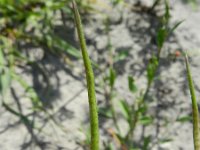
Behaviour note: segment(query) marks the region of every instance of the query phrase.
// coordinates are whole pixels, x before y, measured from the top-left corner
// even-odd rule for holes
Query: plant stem
[[[187,55],[185,53],[185,59],[187,74],[188,81],[191,97],[192,103],[192,107],[193,123],[193,132],[194,146],[195,150],[200,150],[200,140],[199,125],[199,116],[198,107],[196,99],[195,90],[193,82],[191,73],[188,59]]]
[[[88,56],[86,44],[84,36],[83,29],[81,21],[80,15],[76,6],[76,4],[74,0],[72,1],[73,5],[73,8],[75,20],[77,30],[80,44],[81,49],[84,63],[86,75],[87,84],[88,92],[89,105],[90,113],[90,117],[91,135],[91,141],[90,146],[91,150],[99,150],[99,135],[98,118],[97,105],[96,100],[95,87],[93,70],[91,64],[89,56]]]
[[[156,6],[160,3],[160,0],[155,0],[155,1],[152,6],[151,9],[152,10],[154,10]]]

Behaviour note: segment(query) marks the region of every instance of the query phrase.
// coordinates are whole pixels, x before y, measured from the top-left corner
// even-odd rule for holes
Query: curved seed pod
[[[87,50],[85,39],[82,26],[81,20],[75,1],[73,0],[73,8],[75,21],[79,39],[83,59],[85,68],[87,84],[88,91],[88,95],[90,112],[90,117],[91,135],[91,142],[90,147],[91,145],[91,150],[99,150],[99,135],[98,118],[97,105],[96,101],[95,88],[94,77],[93,70],[91,64],[90,59],[88,55]]]
[[[192,107],[193,123],[193,132],[194,148],[196,150],[200,150],[200,139],[199,124],[199,115],[197,103],[196,99],[195,90],[193,82],[191,73],[188,59],[187,55],[185,53],[185,58],[186,68],[188,81],[191,97],[192,103]]]

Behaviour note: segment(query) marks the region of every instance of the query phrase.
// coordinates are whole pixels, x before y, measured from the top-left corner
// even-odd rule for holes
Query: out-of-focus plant
[[[193,8],[197,8],[198,6],[198,1],[196,0],[181,0],[186,3],[190,3],[193,7]]]
[[[63,58],[62,56],[69,58],[73,57],[76,58],[80,58],[80,52],[72,45],[65,39],[63,39],[56,34],[55,30],[56,22],[59,18],[62,22],[64,27],[65,25],[66,17],[68,22],[73,22],[72,18],[73,14],[70,7],[71,1],[67,0],[56,1],[54,0],[17,0],[19,1],[11,0],[1,0],[0,3],[0,92],[1,94],[0,99],[0,103],[3,108],[17,117],[18,117],[25,126],[29,126],[28,130],[29,129],[37,130],[41,133],[42,128],[40,129],[35,124],[33,118],[31,114],[35,114],[40,112],[44,113],[46,119],[50,120],[64,131],[62,125],[58,124],[44,106],[41,100],[36,91],[20,74],[16,72],[17,68],[33,67],[44,76],[45,81],[48,87],[49,85],[48,77],[44,69],[38,62],[37,60],[32,60],[29,54],[29,48],[22,48],[27,46],[34,47],[38,47],[43,50],[44,56],[47,54],[54,54]],[[23,96],[29,98],[32,105],[30,109],[24,107],[21,103],[21,99],[17,105],[17,108],[11,105],[10,97],[9,100],[6,93],[11,89],[12,81],[14,81],[18,83],[24,91],[24,95]],[[90,9],[89,3],[85,3],[87,1],[77,0],[77,2],[81,11],[84,12]],[[23,109],[28,109],[31,113],[25,115]],[[14,89],[16,93],[19,91]]]
[[[66,0],[57,1],[53,0],[29,0],[31,1],[23,0],[16,1],[12,0],[2,0],[0,3],[0,59],[0,83],[1,103],[4,108],[19,118],[24,124],[32,127],[33,129],[40,130],[29,117],[21,111],[17,111],[7,103],[6,94],[10,87],[12,80],[17,81],[23,89],[25,89],[26,96],[31,100],[32,106],[31,110],[39,112],[42,111],[60,127],[64,128],[56,122],[44,107],[35,89],[28,84],[20,75],[15,72],[15,68],[21,63],[27,65],[35,65],[41,71],[43,70],[36,61],[32,61],[24,52],[19,45],[26,45],[30,44],[41,47],[46,53],[50,53],[58,55],[72,56],[79,59],[81,56],[78,50],[68,43],[68,42],[56,35],[54,29],[56,13],[59,12],[64,21],[64,14],[68,14],[68,20],[72,19],[73,13],[69,6],[72,1]],[[165,43],[170,35],[182,22],[182,21],[177,22],[174,26],[170,27],[170,8],[167,0],[163,1],[165,5],[165,13],[160,19],[160,25],[157,31],[156,36],[157,51],[153,53],[146,68],[146,75],[147,85],[144,91],[140,90],[136,84],[134,76],[128,76],[128,84],[129,92],[137,96],[131,104],[124,99],[119,99],[119,106],[121,115],[128,125],[128,130],[125,134],[120,132],[120,127],[118,123],[118,113],[114,103],[116,98],[115,84],[117,79],[117,74],[113,66],[118,61],[126,58],[128,54],[124,51],[116,55],[113,49],[109,33],[109,18],[106,23],[106,32],[108,35],[108,56],[106,68],[100,71],[105,73],[103,76],[103,86],[109,87],[104,89],[104,95],[108,102],[108,109],[99,109],[99,114],[103,115],[113,120],[114,125],[115,126],[108,131],[117,145],[117,148],[125,150],[135,150],[139,148],[146,150],[150,149],[151,137],[149,136],[145,136],[141,144],[137,147],[134,143],[136,128],[138,125],[147,126],[152,124],[154,120],[154,116],[148,115],[148,106],[149,92],[157,77],[157,71],[160,65],[161,54]],[[75,19],[86,72],[90,112],[90,122],[91,128],[90,132],[91,136],[87,133],[87,139],[85,143],[90,146],[92,150],[99,150],[99,140],[98,117],[96,100],[95,95],[94,76],[89,57],[87,53],[85,40],[78,10],[85,11],[91,9],[89,3],[97,3],[97,0],[77,0],[76,2],[79,8],[77,9],[74,0],[73,2]],[[186,65],[189,85],[192,99],[193,113],[193,130],[195,150],[199,150],[199,134],[198,111],[191,74],[187,58],[186,59]],[[114,149],[114,144],[110,143],[104,143],[106,149],[110,150]],[[155,0],[151,9],[154,9],[161,1],[159,0]],[[124,1],[122,0],[112,0],[111,2],[115,5]],[[187,121],[192,118],[184,117],[177,121]],[[162,141],[170,141],[168,138]],[[45,72],[43,74],[46,79]],[[112,129],[115,127],[116,131]],[[99,69],[98,65],[95,66]]]
[[[163,2],[165,2],[165,11],[164,15],[160,18],[160,26],[157,31],[156,36],[157,52],[153,53],[149,61],[146,69],[146,73],[147,85],[145,91],[140,91],[135,83],[135,79],[131,76],[128,76],[128,83],[129,91],[133,94],[139,93],[134,102],[130,104],[124,99],[119,101],[119,106],[121,113],[128,125],[128,132],[125,134],[120,132],[120,127],[118,123],[117,117],[118,113],[112,100],[116,98],[113,93],[115,93],[114,88],[117,77],[116,73],[113,67],[113,62],[112,45],[108,37],[109,44],[108,49],[111,53],[110,58],[109,68],[107,68],[108,72],[104,77],[104,82],[108,85],[109,89],[105,91],[106,97],[105,97],[109,102],[109,110],[104,109],[100,109],[100,114],[112,119],[114,124],[113,128],[108,129],[109,134],[111,135],[115,144],[110,142],[108,143],[104,142],[105,149],[112,150],[116,148],[126,150],[134,150],[141,149],[146,150],[150,149],[150,147],[152,140],[150,136],[145,136],[143,141],[137,147],[134,142],[136,129],[136,127],[139,125],[145,126],[152,125],[154,121],[154,116],[148,115],[148,106],[149,92],[156,79],[157,75],[157,71],[160,65],[161,53],[163,50],[164,45],[171,33],[184,21],[180,21],[171,26],[169,22],[170,20],[170,10],[169,5],[167,0]],[[187,61],[186,60],[186,64],[188,73],[188,78],[190,86],[191,96],[192,94],[193,110],[194,137],[195,149],[199,149],[198,140],[199,140],[198,117],[198,111],[194,95],[194,91],[192,89],[191,77]],[[191,118],[185,117],[179,119],[179,121],[187,121]],[[172,139],[166,139],[162,138],[160,142],[168,142]],[[159,0],[154,3],[154,7],[159,4]],[[113,130],[114,126],[117,130]]]
[[[119,101],[119,107],[124,118],[129,126],[128,132],[125,135],[121,134],[119,129],[117,129],[117,132],[112,132],[118,140],[118,144],[120,148],[125,150],[141,148],[145,150],[149,149],[150,144],[152,139],[149,136],[145,137],[143,143],[140,144],[140,147],[137,147],[134,143],[135,134],[135,130],[138,125],[147,126],[152,124],[154,120],[153,121],[153,116],[147,114],[148,110],[148,104],[147,100],[149,99],[149,91],[152,87],[157,75],[157,71],[159,66],[161,54],[164,44],[167,40],[167,39],[170,35],[182,22],[182,21],[178,22],[173,26],[171,27],[169,23],[170,15],[170,11],[168,1],[165,1],[165,12],[163,16],[160,20],[160,26],[157,32],[156,36],[157,48],[157,52],[152,54],[152,57],[151,57],[147,66],[146,72],[147,74],[146,79],[147,77],[147,86],[145,91],[143,93],[142,91],[138,89],[137,85],[135,83],[135,79],[131,76],[128,77],[128,83],[129,91],[134,95],[138,95],[132,104],[128,103],[125,99]],[[114,116],[111,112],[107,115],[114,119],[113,120],[116,128],[118,128],[117,122],[115,118],[116,118],[116,111]],[[115,81],[116,79],[116,75],[115,77],[111,72],[109,77],[111,80],[109,81]],[[109,82],[111,83],[111,89],[113,89],[114,84],[112,84],[116,82]],[[160,1],[155,1],[156,5]],[[112,109],[115,106],[111,106]],[[111,146],[106,145],[109,147]]]

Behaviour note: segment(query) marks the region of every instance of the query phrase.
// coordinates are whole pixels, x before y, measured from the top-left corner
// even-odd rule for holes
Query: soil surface
[[[50,79],[46,82],[47,78],[41,72],[37,72],[34,68],[26,67],[25,69],[18,68],[16,71],[34,88],[41,98],[49,113],[54,115],[49,116],[43,112],[35,114],[31,108],[31,102],[24,94],[24,90],[17,82],[13,82],[11,90],[6,94],[7,101],[11,106],[17,110],[21,109],[24,114],[30,114],[31,118],[35,122],[34,129],[30,127],[32,125],[21,123],[19,118],[0,108],[0,150],[20,150],[24,149],[43,150],[82,150],[84,142],[89,129],[88,101],[83,64],[81,59],[79,60],[71,58],[61,59],[55,56],[48,55],[41,59],[38,56],[44,55],[40,48],[30,48],[30,53],[34,59],[37,58],[40,65],[45,69],[45,74]],[[135,138],[136,143],[141,143],[144,137],[151,136],[150,150],[193,150],[192,124],[191,121],[180,122],[176,120],[186,116],[191,116],[191,102],[187,84],[184,60],[182,55],[175,56],[177,53],[187,51],[189,57],[196,90],[197,99],[200,95],[200,54],[200,8],[193,9],[192,6],[181,1],[174,0],[170,2],[171,8],[171,14],[170,27],[178,22],[183,20],[183,22],[167,40],[161,53],[160,64],[157,77],[149,93],[150,96],[148,114],[154,117],[153,123],[149,126],[142,128],[139,124],[136,129]],[[104,93],[106,89],[102,83],[103,76],[109,73],[108,65],[113,65],[117,73],[116,83],[114,89],[117,96],[113,97],[114,104],[118,109],[118,100],[124,99],[131,104],[139,94],[139,92],[133,95],[129,92],[127,79],[129,75],[134,76],[138,91],[146,89],[146,66],[151,55],[156,52],[155,36],[159,26],[159,18],[145,10],[152,5],[152,2],[143,0],[141,5],[133,6],[134,2],[130,0],[126,5],[119,5],[114,8],[102,1],[95,7],[100,11],[84,16],[84,27],[89,53],[93,61],[98,64],[101,69],[95,68],[95,73],[97,89],[97,97],[99,108],[106,106],[107,100]],[[74,46],[78,48],[77,41],[77,37],[72,22],[67,22],[67,26],[61,26],[58,21],[56,28],[58,34],[65,39],[69,39]],[[109,129],[115,130],[112,120],[106,118],[100,114],[100,124],[101,144],[107,140],[112,140]],[[119,115],[118,121],[121,131],[126,132],[128,127],[123,118]],[[125,58],[115,61],[114,57],[121,53],[129,54]],[[163,13],[160,9],[164,6],[158,6],[156,14],[158,16]]]

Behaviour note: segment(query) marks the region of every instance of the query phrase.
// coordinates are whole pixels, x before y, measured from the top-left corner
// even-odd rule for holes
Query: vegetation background
[[[200,19],[199,2],[192,0],[177,1],[151,0],[126,0],[77,0],[77,5],[82,18],[86,40],[95,75],[95,82],[99,115],[100,131],[100,149],[119,150],[193,150],[192,127],[192,111],[184,59],[183,54],[186,49],[188,54],[198,99],[200,88],[199,84],[200,78],[199,74],[200,46],[200,30],[199,25]],[[62,0],[58,1],[52,0],[0,0],[0,103],[0,149],[5,150],[37,149],[46,150],[60,150],[89,149],[90,137],[88,100],[84,69],[75,28],[71,0]]]

